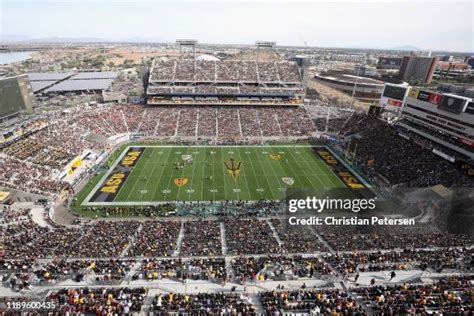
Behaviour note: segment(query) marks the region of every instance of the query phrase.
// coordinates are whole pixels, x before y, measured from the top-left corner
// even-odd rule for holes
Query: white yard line
[[[158,179],[158,182],[162,178],[166,169],[166,166],[163,166],[161,173],[161,174]],[[153,195],[153,199],[159,187],[160,186],[156,185]],[[169,161],[168,160],[170,156],[172,151],[168,151],[168,153],[167,157],[165,161]],[[160,158],[159,160],[161,160]]]
[[[247,177],[244,172],[245,168],[242,168],[241,173],[242,171],[242,176],[244,177],[246,185],[245,186],[247,189],[248,194],[249,192],[249,199],[252,196],[247,179]],[[240,151],[241,150],[239,147],[238,151],[240,160],[243,161],[242,155]]]

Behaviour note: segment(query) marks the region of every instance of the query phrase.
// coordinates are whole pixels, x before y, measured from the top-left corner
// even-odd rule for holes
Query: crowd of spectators
[[[313,232],[309,230],[305,227],[289,225],[287,222],[282,223],[281,219],[271,219],[270,221],[273,226],[276,230],[282,242],[282,248],[288,253],[313,253],[317,251],[322,251],[326,250],[324,245],[320,242]]]
[[[71,253],[78,257],[96,258],[99,257],[116,257],[121,256],[123,252],[129,245],[130,241],[140,224],[135,221],[115,221],[111,222],[105,221],[100,221],[93,224],[93,225],[86,235],[76,242],[74,247],[72,247]]]
[[[196,221],[190,221],[184,222],[184,238],[181,245],[181,254],[185,256],[216,256],[221,254],[221,234],[219,222],[214,220],[200,220]]]
[[[300,289],[302,290],[262,292],[258,295],[266,316],[267,315],[284,315],[285,313],[292,313],[318,315],[366,315],[365,310],[352,298],[346,292],[336,289]]]
[[[255,308],[250,302],[247,297],[242,297],[238,294],[212,293],[186,294],[180,294],[171,293],[167,294],[159,294],[155,296],[150,311],[154,313],[154,315],[168,315],[172,314],[183,315],[256,315]]]
[[[52,179],[52,171],[44,167],[23,161],[15,158],[0,156],[0,185],[20,190],[37,194],[56,195],[60,193],[63,189],[68,187],[67,183],[60,181],[56,181]]]
[[[414,315],[431,314],[435,313],[445,315],[469,315],[473,313],[472,296],[472,277],[468,276],[461,276],[457,277],[444,278],[432,284],[414,285],[400,284],[402,285],[376,286],[365,288],[358,288],[354,290],[362,299],[366,303],[370,306],[375,313],[387,315]]]
[[[85,314],[108,315],[113,315],[135,313],[141,312],[140,311],[147,293],[146,288],[89,288],[84,288],[72,289],[70,288],[52,292],[47,296],[47,300],[59,306],[59,311],[64,314]]]
[[[213,61],[182,59],[180,60],[159,60],[155,62],[151,70],[150,82],[154,83],[185,82],[231,82],[235,83],[239,82],[254,83],[260,82],[271,83],[301,83],[301,78],[297,64],[293,62],[284,61],[276,62],[260,61],[262,62],[248,61]]]
[[[331,273],[330,267],[319,258],[315,257],[304,257],[300,255],[284,256],[279,255],[275,256],[241,256],[235,257],[232,261],[232,266],[234,270],[236,282],[243,283],[246,281],[262,281],[271,280],[280,281],[286,279],[285,274],[295,277],[302,278],[314,278]]]
[[[180,258],[174,259],[144,259],[138,273],[134,278],[141,279],[145,279],[149,281],[158,280],[165,278],[184,280],[202,280],[220,283],[227,281],[227,272],[224,258],[220,257],[211,257],[209,258],[202,258],[188,259],[184,260]]]
[[[400,226],[394,226],[389,228],[371,227],[365,228],[363,232],[353,227],[342,226],[320,227],[320,233],[323,238],[334,250],[339,251],[370,250],[397,249],[429,248],[432,247],[462,247],[473,243],[473,236],[468,234],[451,234],[439,231],[436,227],[426,225],[404,227]]]
[[[343,125],[340,135],[345,136],[356,134],[360,135],[356,140],[346,142],[346,149],[353,153],[356,149],[355,161],[369,177],[374,178],[380,177],[390,185],[402,185],[408,187],[427,187],[441,184],[447,187],[470,187],[473,183],[472,179],[462,171],[454,164],[438,156],[431,152],[431,146],[423,146],[422,142],[418,144],[409,139],[400,136],[398,130],[381,120],[360,114],[355,114]]]
[[[129,256],[162,257],[171,256],[176,249],[177,245],[178,236],[181,229],[182,223],[178,221],[145,221],[135,243],[128,251]]]
[[[267,222],[263,220],[248,219],[244,218],[226,218],[224,221],[228,251],[228,253],[237,255],[246,254],[280,253],[283,251],[274,236],[273,232]]]
[[[32,219],[31,218],[31,212],[30,214],[31,209],[29,208],[14,209],[7,205],[0,209],[0,224],[9,224]]]
[[[347,277],[353,276],[360,272],[366,272],[420,269],[425,270],[429,269],[435,272],[449,271],[466,272],[470,271],[473,263],[473,249],[459,248],[444,248],[440,249],[427,250],[417,249],[405,249],[401,251],[375,252],[351,252],[327,254],[323,257],[331,266]]]
[[[405,118],[403,118],[400,122],[412,127],[416,128],[416,129],[433,136],[446,142],[456,146],[462,148],[467,151],[472,151],[472,147],[465,143],[461,142],[461,138],[452,137],[448,134],[442,133],[413,120]],[[412,135],[412,137],[416,138],[417,134],[407,131],[405,132]]]

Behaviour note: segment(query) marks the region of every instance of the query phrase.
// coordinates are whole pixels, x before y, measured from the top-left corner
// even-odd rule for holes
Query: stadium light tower
[[[257,46],[257,64],[259,60],[260,47],[261,48],[267,48],[272,49],[276,46],[276,42],[266,41],[258,41],[254,44]]]
[[[352,109],[354,104],[355,95],[359,78],[360,74],[360,71],[362,67],[362,64],[358,64],[357,69],[357,76],[354,85],[351,98],[350,108]],[[364,68],[366,66],[365,61],[363,64]]]
[[[182,54],[182,48],[185,47],[191,47],[193,52],[193,58],[195,58],[195,52],[198,41],[193,39],[178,39],[177,38],[176,43],[179,47],[180,53],[180,57]]]

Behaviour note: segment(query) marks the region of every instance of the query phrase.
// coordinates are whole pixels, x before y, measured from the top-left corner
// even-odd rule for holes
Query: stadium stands
[[[261,104],[272,105],[296,105],[301,103],[301,97],[303,93],[301,77],[296,63],[286,61],[276,62],[230,61],[211,61],[185,60],[155,60],[150,72],[149,83],[147,90],[148,104],[186,104],[190,105],[197,104],[218,104],[257,105]]]

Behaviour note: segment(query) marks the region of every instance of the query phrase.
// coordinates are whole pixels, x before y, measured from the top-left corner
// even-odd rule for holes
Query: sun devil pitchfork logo
[[[238,161],[237,162],[234,158],[230,158],[228,161],[224,161],[224,164],[226,168],[228,173],[231,175],[234,180],[238,180],[237,179],[240,175],[241,168],[242,162]]]
[[[185,177],[181,177],[183,178],[176,178],[174,181],[175,185],[179,186],[179,187],[183,186],[187,184],[189,179]]]

